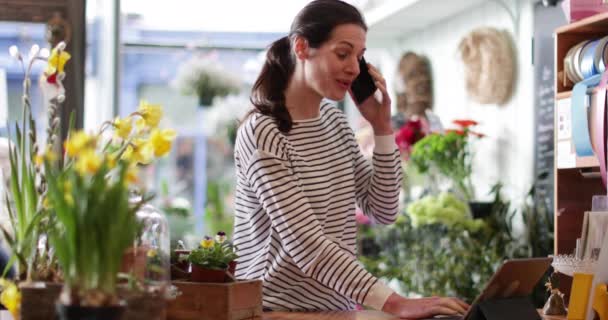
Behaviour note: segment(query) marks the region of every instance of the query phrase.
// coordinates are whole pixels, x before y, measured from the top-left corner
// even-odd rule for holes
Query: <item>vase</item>
[[[198,103],[200,108],[207,108],[212,105],[213,99],[214,98],[212,95],[208,95],[200,94],[198,97]]]
[[[491,214],[493,205],[493,202],[474,202],[472,201],[468,203],[472,216],[474,219],[478,219],[487,217]]]
[[[120,320],[122,317],[125,310],[125,306],[121,305],[102,307],[71,306],[58,303],[56,305],[56,310],[60,320]]]
[[[225,282],[226,274],[226,270],[210,269],[194,264],[192,264],[191,267],[192,271],[190,275],[190,280],[194,282],[202,282],[221,283]]]
[[[20,320],[42,320],[57,319],[55,311],[55,304],[61,292],[62,284],[58,283],[42,282],[33,282],[35,283],[21,284],[19,288],[21,292]]]

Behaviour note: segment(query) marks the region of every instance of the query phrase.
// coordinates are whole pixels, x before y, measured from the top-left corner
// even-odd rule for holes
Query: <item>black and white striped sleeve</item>
[[[398,212],[399,194],[403,176],[402,175],[401,161],[398,150],[395,143],[393,134],[385,136],[375,136],[375,145],[371,165],[361,152],[357,143],[353,140],[353,149],[355,165],[356,194],[357,204],[364,214],[369,217],[372,221],[383,224],[390,224],[395,222]]]
[[[297,183],[297,177],[293,174],[288,161],[272,153],[258,149],[253,152],[248,160],[245,173],[252,188],[261,202],[264,209],[270,216],[273,227],[279,235],[286,251],[297,265],[305,274],[358,303],[369,305],[370,299],[366,299],[373,286],[374,292],[383,285],[360,265],[354,256],[326,237],[314,215],[313,211],[307,199]],[[384,289],[378,302],[383,304],[387,293]],[[382,304],[369,306],[381,310]]]

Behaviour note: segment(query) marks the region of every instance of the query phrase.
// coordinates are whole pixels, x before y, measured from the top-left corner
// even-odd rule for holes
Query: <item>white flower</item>
[[[9,47],[9,52],[12,57],[16,59],[21,59],[21,55],[20,55],[18,47],[14,45],[13,45]]]
[[[49,55],[50,57],[50,52],[48,48],[42,48],[39,53],[39,57],[40,57],[44,59],[48,59]]]
[[[66,46],[66,43],[63,41],[59,42],[56,46],[57,50],[61,51],[65,50]]]
[[[31,48],[29,54],[30,59],[35,59],[38,55],[40,51],[40,47],[37,44],[33,44]]]

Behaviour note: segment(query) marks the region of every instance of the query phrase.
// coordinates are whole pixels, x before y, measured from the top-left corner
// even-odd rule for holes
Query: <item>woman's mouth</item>
[[[342,88],[344,90],[348,90],[350,88],[351,84],[351,82],[349,81],[340,80],[336,80],[338,84],[338,86]]]

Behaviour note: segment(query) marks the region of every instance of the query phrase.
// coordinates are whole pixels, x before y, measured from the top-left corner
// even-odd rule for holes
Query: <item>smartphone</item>
[[[363,57],[362,57],[359,62],[360,73],[351,85],[351,94],[358,106],[359,105],[373,94],[377,89],[375,82],[369,72],[368,68],[367,63]]]

